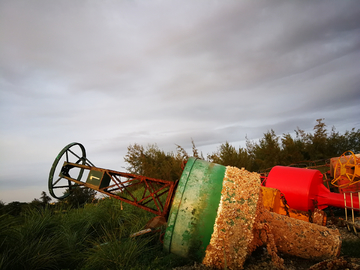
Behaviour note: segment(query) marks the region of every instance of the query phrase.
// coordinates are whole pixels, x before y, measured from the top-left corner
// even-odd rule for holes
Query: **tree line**
[[[206,158],[198,150],[193,140],[192,143],[192,154],[190,154],[182,147],[177,145],[176,151],[166,153],[155,144],[145,147],[139,144],[135,144],[128,146],[127,153],[124,159],[128,165],[126,168],[129,172],[155,178],[174,181],[180,178],[182,171],[182,164],[191,156],[201,158],[208,161],[227,166],[243,167],[250,171],[262,171],[277,165],[282,165],[286,166],[302,162],[309,161],[325,160],[330,158],[339,156],[346,151],[350,150],[355,153],[360,153],[360,129],[353,128],[349,131],[346,131],[342,134],[333,126],[329,132],[323,118],[317,120],[312,132],[306,132],[298,127],[294,131],[296,136],[293,136],[289,133],[285,133],[280,136],[272,129],[263,134],[263,137],[256,141],[252,141],[246,138],[246,147],[235,147],[228,142],[222,143],[215,152],[206,155]]]
[[[75,209],[84,207],[86,204],[96,202],[99,200],[95,198],[96,191],[86,187],[75,186],[77,187],[73,187],[68,197],[67,196],[64,200],[51,203],[52,198],[48,196],[46,192],[42,191],[39,199],[35,198],[29,203],[16,201],[11,202],[7,204],[3,203],[0,199],[0,215],[8,214],[15,217],[20,216],[27,212],[35,210],[42,211],[46,209],[50,210],[69,209]]]

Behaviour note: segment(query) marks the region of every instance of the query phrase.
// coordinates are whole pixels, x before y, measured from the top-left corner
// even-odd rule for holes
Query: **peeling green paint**
[[[221,165],[211,163],[198,159],[190,158],[187,163],[179,182],[168,219],[168,223],[164,238],[164,249],[168,251],[184,257],[188,257],[200,261],[205,255],[206,248],[210,241],[220,201],[223,180],[225,173],[226,167]]]

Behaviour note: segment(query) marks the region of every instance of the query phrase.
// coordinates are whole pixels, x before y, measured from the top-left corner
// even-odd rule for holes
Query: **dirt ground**
[[[360,258],[353,258],[345,256],[340,257],[335,259],[323,261],[322,262],[299,258],[283,254],[279,254],[284,260],[285,269],[294,270],[303,270],[307,269],[312,270],[360,270]],[[242,269],[249,270],[253,270],[264,269],[274,270],[278,269],[273,264],[270,257],[267,252],[266,248],[260,247],[247,259]],[[207,267],[199,263],[194,263],[196,264],[180,267],[174,268],[174,270],[212,270],[212,268]],[[343,240],[354,240],[359,238],[359,236],[356,236],[353,232],[349,232],[346,227],[338,227]],[[330,227],[334,227],[334,225],[327,225]]]

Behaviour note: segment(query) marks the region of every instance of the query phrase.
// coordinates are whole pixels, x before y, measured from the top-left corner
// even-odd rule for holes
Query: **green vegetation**
[[[96,191],[86,187],[74,186],[76,187],[72,187],[71,192],[69,192],[69,196],[65,198],[64,203],[67,205],[73,207],[71,208],[76,208],[83,207],[85,204],[93,202],[95,199]],[[68,191],[67,189],[66,194]]]
[[[295,131],[296,136],[292,137],[290,134],[276,135],[274,130],[267,131],[262,139],[261,137],[258,142],[246,139],[246,148],[236,147],[226,142],[221,145],[214,153],[208,154],[206,159],[211,162],[227,166],[243,167],[250,171],[260,171],[268,169],[276,165],[288,165],[303,162],[308,163],[311,161],[325,160],[330,158],[339,156],[349,149],[355,153],[360,153],[360,129],[348,131],[341,135],[333,126],[330,133],[327,129],[323,119],[317,119],[312,133],[306,133],[298,127]],[[190,156],[181,146],[177,146],[177,151],[168,153],[160,150],[157,145],[150,145],[146,148],[137,144],[128,146],[128,153],[125,157],[125,160],[129,166],[127,168],[130,172],[156,178],[176,181],[180,176],[182,171],[181,164]],[[204,159],[203,156],[199,154],[194,142],[192,142],[192,156]]]
[[[107,198],[95,203],[86,205],[82,208],[70,209],[52,209],[48,207],[40,210],[35,208],[25,210],[17,217],[7,214],[0,216],[0,269],[170,269],[188,262],[173,255],[163,252],[162,245],[159,239],[161,232],[129,239],[129,235],[142,229],[145,224],[154,216],[138,208],[125,204],[121,208],[121,202],[114,199]]]

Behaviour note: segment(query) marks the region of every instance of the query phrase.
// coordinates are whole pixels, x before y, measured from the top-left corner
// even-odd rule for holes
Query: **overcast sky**
[[[123,159],[130,144],[138,143],[145,146],[155,143],[165,151],[176,151],[176,144],[191,150],[191,138],[204,155],[216,151],[219,144],[227,141],[237,147],[244,145],[245,136],[254,141],[272,128],[276,134],[291,133],[298,127],[311,133],[317,118],[324,118],[329,130],[334,126],[340,132],[360,127],[360,1],[193,1],[118,1],[31,1],[0,0],[0,198],[3,202],[20,201],[29,202],[46,191],[49,171],[54,160],[62,148],[72,142],[80,142],[86,147],[88,157],[96,166],[122,171],[126,165]]]

